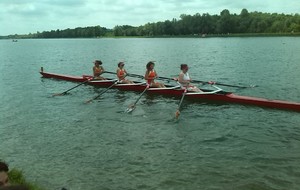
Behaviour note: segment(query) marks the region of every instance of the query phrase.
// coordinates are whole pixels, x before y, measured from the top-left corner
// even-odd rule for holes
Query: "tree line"
[[[194,15],[181,14],[179,19],[167,20],[163,22],[149,23],[137,27],[128,25],[116,26],[112,29],[108,29],[104,27],[97,26],[89,27],[79,27],[74,29],[54,30],[20,36],[26,38],[90,38],[114,36],[136,36],[134,37],[143,36],[180,36],[193,35],[191,36],[200,35],[217,35],[240,34],[300,34],[300,16],[298,13],[289,15],[286,14],[254,12],[250,12],[246,9],[241,10],[240,14],[231,14],[229,10],[225,9],[218,15],[211,15],[207,13],[201,14],[198,13]],[[13,37],[17,38],[18,36],[14,35]]]

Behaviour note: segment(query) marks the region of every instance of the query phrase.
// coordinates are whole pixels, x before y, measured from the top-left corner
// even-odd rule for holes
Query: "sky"
[[[0,36],[4,36],[12,34],[25,34],[61,29],[92,26],[99,26],[111,29],[117,25],[124,25],[139,26],[148,23],[170,20],[174,18],[179,19],[181,14],[193,15],[197,13],[209,13],[210,15],[219,14],[222,10],[227,9],[232,13],[240,14],[241,10],[245,8],[250,12],[258,11],[259,12],[269,13],[300,14],[300,0],[251,0],[247,1],[243,0],[146,0],[56,0],[0,0]]]

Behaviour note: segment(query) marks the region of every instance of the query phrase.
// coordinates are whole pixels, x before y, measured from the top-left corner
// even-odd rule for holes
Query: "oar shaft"
[[[144,76],[140,75],[127,73],[127,75],[133,77],[142,78],[143,80]]]
[[[135,106],[145,92],[149,89],[150,85],[148,83],[146,87],[147,88],[145,88],[138,98],[133,104],[129,105],[125,112],[129,113],[133,111],[135,108]]]
[[[216,82],[214,84],[222,86],[232,87],[241,88],[251,88],[255,86],[245,86],[235,85],[227,84]],[[210,82],[206,81],[197,80],[193,80],[190,82],[205,84],[211,84]],[[144,78],[144,76],[140,75],[127,73],[127,76],[137,77],[140,78]],[[156,77],[159,79],[166,80],[170,81],[171,80],[177,81],[176,80],[172,78],[164,77],[158,76],[160,77]],[[106,71],[105,71],[106,73],[115,74],[117,73]]]
[[[110,89],[116,84],[118,83],[116,82],[114,83],[110,86],[97,95],[94,99],[96,99],[106,92]]]
[[[138,98],[134,103],[133,105],[136,105],[137,103],[145,92],[149,89],[149,85],[147,85],[145,89],[143,91]]]
[[[88,103],[98,98],[103,94],[113,87],[115,85],[119,82],[117,81],[115,82],[107,88],[101,92],[96,96],[85,102]]]
[[[64,94],[82,85],[85,84],[90,81],[89,79],[73,87],[68,90],[64,91],[63,94]]]
[[[180,108],[184,99],[185,96],[187,92],[187,89],[185,89],[179,104],[178,106],[178,110],[180,110]]]
[[[105,71],[103,73],[116,74],[115,72]]]
[[[144,76],[135,74],[127,73],[126,76],[136,77],[140,78],[144,78]],[[113,74],[117,74],[115,72],[105,71],[105,73]]]
[[[235,85],[227,84],[216,82],[214,84],[222,86],[232,87],[241,88],[251,88],[251,86],[245,86]],[[196,80],[192,80],[192,82],[206,84],[212,84],[209,82]]]
[[[207,84],[208,82],[207,81],[193,80],[190,82],[198,83]]]
[[[216,82],[217,85],[225,86],[230,87],[245,88],[251,88],[251,86],[245,86],[233,85],[220,83]]]
[[[66,93],[82,85],[87,83],[88,82],[94,78],[90,78],[92,79],[87,79],[87,80],[71,88],[63,92],[58,94],[54,94],[53,96],[65,95]]]
[[[145,76],[136,74],[130,73],[125,74],[128,76],[141,78],[144,79],[144,77]],[[169,80],[175,80],[172,78],[162,77],[158,77],[158,79]],[[105,71],[105,73],[113,74],[117,74],[115,72]]]
[[[182,96],[179,104],[176,112],[175,113],[175,118],[178,119],[180,115],[180,108],[184,99],[185,96],[187,92],[187,88],[185,88],[185,89]]]
[[[169,80],[175,80],[173,78],[163,77],[159,76],[158,79]]]

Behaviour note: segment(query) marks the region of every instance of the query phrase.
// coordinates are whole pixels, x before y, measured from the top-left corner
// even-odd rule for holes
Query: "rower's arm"
[[[118,68],[117,71],[117,77],[120,78],[125,78],[126,74],[125,70],[121,76],[121,69]]]
[[[144,78],[147,80],[150,79],[148,77],[149,73],[150,72],[146,71],[145,74]]]
[[[100,70],[100,75],[105,71],[103,67],[101,66],[100,65],[101,72]]]
[[[152,79],[154,79],[158,78],[158,76],[156,72],[157,71],[154,71],[155,75]]]
[[[98,73],[96,71],[96,67],[94,65],[93,70],[93,75],[94,77],[98,76]]]

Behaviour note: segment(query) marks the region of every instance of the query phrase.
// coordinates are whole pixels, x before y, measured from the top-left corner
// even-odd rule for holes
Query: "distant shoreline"
[[[21,37],[13,38],[6,36],[0,36],[0,39],[12,40],[14,43],[16,39],[88,39],[107,38],[215,38],[219,37],[223,38],[232,37],[300,37],[300,33],[240,33],[236,34],[215,34],[197,35],[199,34],[191,35],[167,35],[147,36],[103,36],[95,38],[96,37],[90,37],[82,38],[84,37],[76,38],[67,38],[69,37],[61,38],[31,38]]]
[[[174,36],[170,35],[154,36],[141,36],[141,38],[206,38],[225,37],[264,37],[300,37],[300,33],[259,33],[261,34],[255,33],[240,33],[238,34],[216,34],[198,35],[178,35]],[[116,38],[125,38],[130,37],[130,36],[119,36]]]

